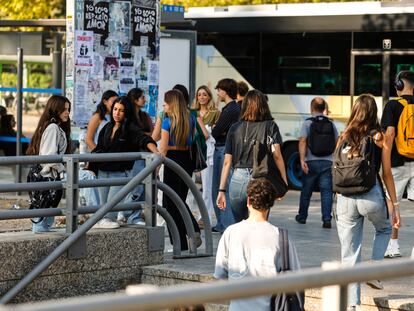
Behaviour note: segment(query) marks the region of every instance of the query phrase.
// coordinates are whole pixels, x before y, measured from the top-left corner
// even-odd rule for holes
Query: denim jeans
[[[226,198],[227,206],[225,210],[219,209],[216,202],[217,201],[218,191],[219,190],[221,174],[224,160],[224,146],[216,146],[213,157],[214,166],[213,170],[212,191],[212,198],[217,221],[217,225],[215,226],[215,230],[223,232],[229,225],[234,224],[234,218],[233,213],[231,208],[230,199],[227,191],[226,194]],[[231,169],[226,187],[226,190],[228,187],[229,181],[231,178],[232,173],[232,169]]]
[[[82,205],[82,200],[87,205],[100,205],[99,194],[98,188],[94,187],[96,188],[80,188],[79,191],[79,195],[81,203],[80,205]],[[79,172],[79,180],[93,180],[97,179],[97,178],[93,172],[86,170],[80,169]]]
[[[302,187],[299,205],[299,217],[302,221],[307,219],[309,206],[312,193],[317,183],[319,186],[321,198],[321,206],[322,220],[324,221],[331,220],[332,216],[331,217],[333,199],[332,184],[332,162],[327,160],[314,160],[306,162],[308,166],[309,170],[308,174],[302,174]]]
[[[123,186],[121,185],[119,186],[118,186],[99,187],[99,193],[100,201],[101,205],[102,205],[106,204],[108,200],[112,198]],[[98,173],[98,179],[128,177],[129,171],[103,171],[99,170]],[[116,221],[117,219],[118,212],[108,212],[104,217],[104,218],[108,218],[113,221]],[[120,203],[124,202],[122,200]]]
[[[49,232],[54,222],[54,217],[43,217],[43,218],[40,222],[36,223],[32,223],[32,232],[34,233],[45,232]],[[35,218],[32,220],[37,221],[39,220],[39,218]]]
[[[231,208],[233,213],[234,217],[236,223],[248,218],[247,199],[247,185],[251,179],[251,169],[247,168],[236,168],[233,173],[230,183],[229,188],[229,195]]]
[[[136,224],[143,221],[142,214],[142,210],[138,210],[134,211],[122,211],[118,213],[127,219],[128,224]],[[143,201],[145,198],[144,189],[144,185],[139,185],[130,193],[129,193],[125,199],[125,202],[130,203],[128,202]],[[142,171],[145,167],[145,160],[136,160],[132,169],[129,174],[130,177],[134,177]]]
[[[347,196],[339,195],[337,202],[337,226],[338,234],[341,245],[341,254],[342,262],[347,265],[352,266],[361,261],[361,256],[363,228],[364,218],[368,219],[375,227],[375,233],[372,250],[371,259],[375,261],[382,260],[388,245],[391,233],[391,227],[389,219],[387,217],[387,210],[382,191],[378,183],[369,192],[364,194]],[[360,284],[349,284],[348,297],[348,305],[356,305],[360,304]]]
[[[213,219],[214,207],[212,197],[212,182],[213,170],[214,166],[207,163],[207,167],[203,170],[201,171],[202,185],[202,190],[203,188],[202,194],[203,200],[205,204],[209,217],[210,222],[211,224]]]

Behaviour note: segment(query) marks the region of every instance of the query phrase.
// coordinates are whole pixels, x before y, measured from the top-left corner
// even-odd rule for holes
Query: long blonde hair
[[[213,96],[211,91],[206,85],[202,85],[197,89],[194,101],[192,107],[192,108],[196,110],[200,110],[201,106],[197,99],[198,93],[200,90],[204,90],[208,95],[210,98],[210,99],[207,105],[207,110],[210,112],[218,109],[216,108],[213,100]]]
[[[186,146],[188,137],[190,133],[190,112],[187,106],[183,95],[180,91],[176,90],[171,90],[166,92],[164,96],[164,100],[169,106],[169,110],[166,114],[170,119],[171,124],[170,129],[170,137],[173,137],[176,146]]]

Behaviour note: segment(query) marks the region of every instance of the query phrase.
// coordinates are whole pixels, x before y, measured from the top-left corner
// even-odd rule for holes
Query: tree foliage
[[[66,0],[0,0],[0,19],[18,20],[19,19],[37,19],[60,18],[65,18],[65,12]]]

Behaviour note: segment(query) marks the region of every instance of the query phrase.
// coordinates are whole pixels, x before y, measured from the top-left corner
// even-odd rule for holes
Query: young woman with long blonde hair
[[[184,98],[183,94],[177,90],[171,90],[165,93],[164,100],[164,109],[166,116],[162,122],[161,131],[160,152],[164,155],[178,164],[191,176],[194,170],[194,165],[191,156],[191,146],[195,132],[196,125],[196,121],[195,117],[191,115]],[[181,243],[181,250],[188,250],[187,238],[185,226],[181,215],[175,204],[165,195],[163,195],[163,205],[173,218],[179,231]],[[188,191],[188,187],[180,177],[169,168],[165,166],[164,171],[164,183],[171,187],[179,196],[185,203]],[[200,232],[198,225],[187,205],[186,206],[192,220],[196,232]]]
[[[203,191],[203,198],[210,218],[210,222],[212,222],[214,211],[214,207],[212,199],[212,181],[214,164],[213,158],[215,145],[215,141],[211,134],[212,128],[216,123],[220,115],[220,111],[215,106],[211,90],[207,86],[203,85],[197,89],[193,107],[193,109],[197,111],[197,116],[202,118],[202,120],[209,135],[206,141],[207,149],[207,154],[206,161],[207,167],[203,170],[201,172]],[[201,219],[198,222],[200,226],[204,225]]]

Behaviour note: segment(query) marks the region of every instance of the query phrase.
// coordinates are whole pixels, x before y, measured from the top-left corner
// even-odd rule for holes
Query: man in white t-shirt
[[[246,277],[268,277],[275,276],[281,269],[281,246],[279,246],[279,229],[267,221],[270,209],[273,205],[275,200],[275,190],[272,184],[265,179],[256,179],[250,181],[247,188],[247,205],[249,212],[249,218],[230,226],[224,232],[219,243],[216,258],[214,277],[217,279],[229,279],[230,281],[240,279]],[[230,311],[241,311],[245,310],[266,311],[270,310],[270,296],[261,296],[248,299],[232,300],[230,304]],[[290,269],[295,270],[300,268],[298,257],[293,243],[289,240],[289,249]]]

